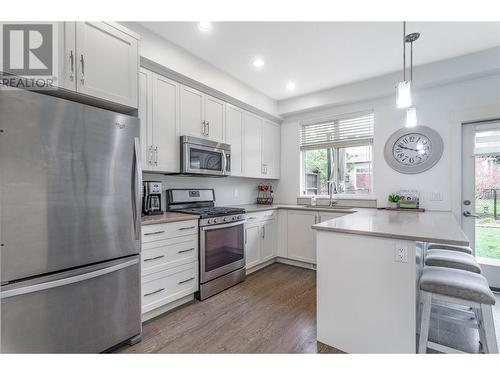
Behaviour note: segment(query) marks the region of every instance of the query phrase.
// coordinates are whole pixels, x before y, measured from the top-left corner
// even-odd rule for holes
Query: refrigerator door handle
[[[133,180],[135,192],[133,198],[134,200],[132,206],[133,211],[134,215],[135,235],[136,240],[140,241],[141,237],[141,201],[142,179],[141,156],[141,147],[140,140],[137,136],[135,139],[135,167],[134,182]]]
[[[105,275],[133,265],[139,263],[139,259],[136,257],[134,259],[108,267],[85,273],[57,280],[45,282],[38,284],[2,291],[0,294],[1,299],[22,295],[39,291],[58,287],[75,283]]]

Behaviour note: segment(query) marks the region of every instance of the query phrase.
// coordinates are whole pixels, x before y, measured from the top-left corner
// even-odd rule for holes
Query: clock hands
[[[400,148],[409,150],[417,152],[420,150],[414,149],[400,145],[398,145]]]

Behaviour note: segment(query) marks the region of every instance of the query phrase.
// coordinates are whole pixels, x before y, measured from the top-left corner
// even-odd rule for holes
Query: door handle
[[[151,261],[163,258],[166,256],[164,255],[160,255],[152,258],[148,258],[144,259],[144,262]]]
[[[194,247],[189,249],[183,250],[179,250],[177,253],[179,254],[188,252],[196,250],[195,249]]]
[[[161,231],[150,232],[148,233],[144,233],[145,236],[149,235],[153,235],[165,233],[165,230],[161,230]]]
[[[144,297],[146,297],[160,292],[164,290],[165,290],[165,288],[161,288],[159,289],[149,293],[144,294]]]
[[[188,227],[182,227],[177,230],[185,230],[194,229],[195,227],[196,226],[192,226]]]
[[[134,140],[135,176],[134,175],[135,189],[134,200],[132,204],[132,207],[134,215],[134,219],[136,240],[139,241],[141,237],[141,210],[142,178],[141,153],[141,147],[140,140],[137,136]]]
[[[262,237],[264,240],[265,236],[265,226],[262,226]]]
[[[208,120],[206,123],[207,127],[207,131],[206,135],[209,136],[210,130],[210,125]]]
[[[202,135],[207,135],[206,132],[206,121],[202,121]]]
[[[81,56],[80,60],[81,64],[81,83],[83,86],[85,79],[85,68],[84,57],[82,53]]]
[[[195,279],[194,277],[191,277],[187,279],[182,281],[179,281],[178,284],[182,284],[186,283]]]
[[[464,217],[469,217],[480,218],[480,216],[478,215],[473,214],[469,211],[464,211],[463,214]]]
[[[70,79],[73,80],[74,78],[74,57],[73,50],[71,50],[70,53],[70,68],[71,72],[70,75]]]

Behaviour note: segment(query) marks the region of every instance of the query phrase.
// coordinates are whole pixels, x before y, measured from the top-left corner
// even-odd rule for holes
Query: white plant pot
[[[396,203],[394,202],[388,202],[388,207],[391,208],[398,208],[398,205],[396,201]]]

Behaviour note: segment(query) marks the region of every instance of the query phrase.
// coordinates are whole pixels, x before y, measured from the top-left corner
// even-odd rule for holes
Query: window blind
[[[476,127],[475,137],[475,141],[474,154],[477,155],[500,154],[500,130],[498,130],[498,126],[500,125],[500,121],[495,123]]]
[[[374,115],[372,111],[369,113],[347,115],[324,121],[308,124],[303,124],[301,128],[300,143],[301,150],[307,149],[311,149],[335,147],[349,147],[370,144],[373,142],[373,135]]]

